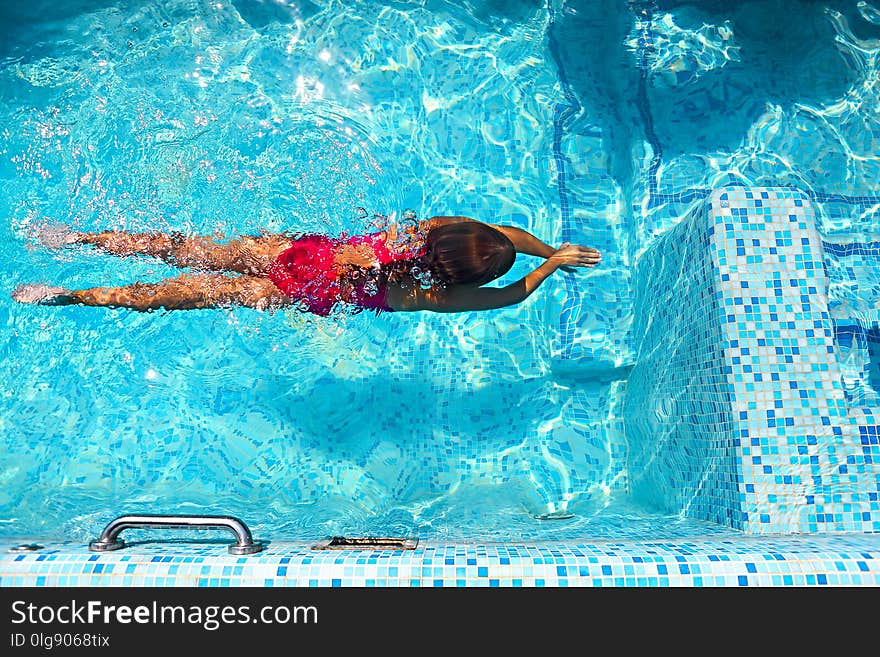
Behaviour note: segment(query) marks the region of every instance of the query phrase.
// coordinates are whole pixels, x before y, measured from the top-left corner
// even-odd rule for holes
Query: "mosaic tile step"
[[[637,262],[634,334],[639,340],[637,363],[628,382],[624,416],[631,450],[630,471],[633,494],[668,510],[721,523],[752,533],[857,532],[880,530],[879,453],[864,418],[849,411],[837,360],[834,327],[828,306],[828,277],[814,210],[807,195],[793,188],[727,187],[714,191],[703,205],[666,234]]]

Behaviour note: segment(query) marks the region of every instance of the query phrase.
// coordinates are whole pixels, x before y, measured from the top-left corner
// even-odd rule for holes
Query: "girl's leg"
[[[242,236],[225,244],[220,244],[210,237],[204,236],[186,237],[179,233],[131,233],[124,231],[106,231],[98,233],[70,233],[67,242],[93,245],[109,253],[120,256],[139,254],[157,257],[175,266],[220,271],[231,271],[251,275],[265,275],[273,261],[290,245],[291,237],[283,235]]]
[[[246,275],[233,277],[216,274],[185,274],[178,277],[164,280],[158,283],[136,283],[121,287],[98,287],[72,291],[42,286],[24,286],[12,294],[16,300],[54,305],[66,305],[75,304],[93,306],[121,307],[142,311],[164,308],[170,310],[213,308],[226,305],[239,305],[262,310],[271,307],[279,307],[292,302],[267,278]]]

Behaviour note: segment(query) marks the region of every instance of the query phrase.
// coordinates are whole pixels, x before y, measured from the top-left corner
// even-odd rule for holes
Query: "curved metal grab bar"
[[[89,543],[89,551],[99,552],[112,551],[126,547],[126,543],[117,537],[125,529],[140,528],[164,529],[169,528],[228,529],[236,535],[236,544],[228,546],[228,553],[236,555],[246,555],[261,552],[265,547],[263,543],[253,540],[249,528],[238,518],[231,516],[160,515],[124,515],[116,518],[106,525],[99,539]]]

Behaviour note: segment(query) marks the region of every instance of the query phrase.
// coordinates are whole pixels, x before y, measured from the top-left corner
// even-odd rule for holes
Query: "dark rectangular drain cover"
[[[333,549],[377,549],[400,550],[412,550],[416,548],[418,544],[418,539],[397,538],[387,537],[333,537],[314,544],[311,548],[316,550]]]

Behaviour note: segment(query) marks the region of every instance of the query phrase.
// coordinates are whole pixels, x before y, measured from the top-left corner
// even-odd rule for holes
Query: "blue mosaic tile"
[[[744,526],[740,505],[738,437],[734,435],[730,388],[723,365],[722,329],[717,317],[717,291],[712,284],[717,272],[710,250],[709,207],[703,204],[691,218],[681,222],[639,260],[634,277],[636,299],[633,331],[637,344],[637,363],[628,378],[624,417],[628,433],[630,492],[636,499],[669,512],[679,512],[737,528]]]
[[[16,555],[6,552],[12,543],[0,543],[0,586],[179,586],[183,587],[292,586],[327,587],[405,586],[446,587],[687,586],[880,586],[880,535],[865,534],[812,537],[738,537],[687,541],[634,541],[582,542],[556,545],[540,544],[427,544],[412,551],[384,553],[382,561],[365,562],[366,550],[313,551],[308,544],[275,542],[262,553],[244,558],[227,555],[224,546],[145,544],[125,549],[128,554],[112,553],[91,555],[83,545],[72,543],[48,543],[45,549],[65,556],[72,566],[70,575],[57,574],[34,554]],[[163,557],[198,556],[202,561],[177,562],[177,569]],[[95,563],[105,566],[99,574],[93,570]],[[233,564],[240,568],[235,576],[229,574]],[[123,563],[125,557],[129,568],[110,568]]]
[[[648,490],[649,503],[755,533],[878,531],[878,469],[869,420],[847,404],[838,364],[834,325],[829,309],[827,271],[812,204],[807,196],[794,189],[723,187],[647,251],[637,265],[634,334],[640,337],[638,362],[628,382],[625,419],[638,447],[631,455],[630,478],[635,497]]]

